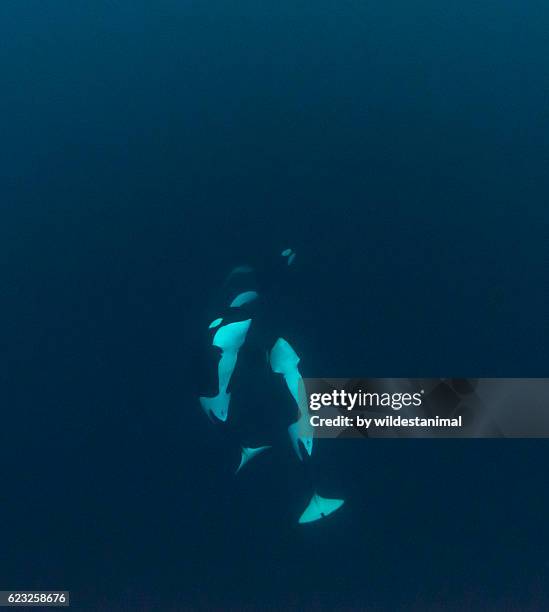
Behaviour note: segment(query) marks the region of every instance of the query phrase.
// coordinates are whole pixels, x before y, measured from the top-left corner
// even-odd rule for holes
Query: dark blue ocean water
[[[0,5],[1,142],[0,235],[1,456],[0,587],[4,589],[71,589],[75,609],[112,610],[263,608],[402,610],[541,610],[548,605],[548,444],[544,441],[477,440],[459,441],[396,440],[319,443],[318,462],[326,492],[346,497],[346,506],[331,518],[301,529],[294,524],[308,496],[291,451],[284,447],[261,458],[237,481],[231,475],[239,450],[207,421],[197,402],[201,351],[210,305],[230,266],[267,257],[290,245],[299,253],[284,295],[292,305],[284,330],[299,345],[304,376],[548,376],[548,270],[549,8],[539,1],[461,2],[252,2],[5,0]],[[267,392],[260,409],[276,410]]]

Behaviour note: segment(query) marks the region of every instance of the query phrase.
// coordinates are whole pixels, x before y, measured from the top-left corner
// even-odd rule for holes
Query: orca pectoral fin
[[[338,499],[330,499],[322,497],[316,493],[314,493],[311,500],[299,519],[299,524],[302,524],[317,521],[331,514],[341,507],[344,503],[344,500]]]
[[[271,446],[261,446],[263,447],[252,448],[246,447],[242,447],[241,460],[239,465],[235,472],[236,475],[241,469],[247,463],[254,457],[267,449],[271,448]]]

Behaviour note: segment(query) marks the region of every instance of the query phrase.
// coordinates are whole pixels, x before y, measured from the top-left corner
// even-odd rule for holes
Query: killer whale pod
[[[222,353],[218,365],[218,394],[213,397],[200,397],[200,402],[207,415],[213,420],[212,415],[221,421],[226,421],[227,417],[231,394],[227,392],[228,386],[237,361],[238,351],[244,342],[251,323],[251,319],[231,323],[219,328],[214,336],[212,345],[221,348]]]
[[[313,442],[313,429],[310,424],[306,399],[304,394],[299,392],[303,382],[298,366],[300,359],[290,344],[283,337],[278,339],[266,356],[273,372],[281,374],[298,408],[296,421],[288,427],[288,433],[297,456],[302,461],[312,454]],[[208,417],[213,421],[217,419],[223,422],[227,420],[231,394],[226,391],[236,365],[239,350],[244,343],[251,323],[251,318],[222,326],[217,331],[212,341],[213,346],[221,348],[221,355],[218,365],[218,394],[213,397],[200,397],[200,402]],[[314,522],[332,514],[344,504],[344,500],[325,498],[314,492],[308,505],[298,520],[299,524]],[[235,472],[236,474],[254,457],[267,450],[270,446],[255,447],[241,447],[241,460]],[[255,291],[245,291],[236,296],[230,304],[230,308],[238,308],[257,299],[258,295]],[[230,272],[225,284],[234,276],[254,272],[250,266],[239,266]],[[286,249],[280,254],[287,259],[288,266],[292,264],[296,254],[290,249]],[[218,317],[209,326],[210,330],[220,326],[224,319]]]

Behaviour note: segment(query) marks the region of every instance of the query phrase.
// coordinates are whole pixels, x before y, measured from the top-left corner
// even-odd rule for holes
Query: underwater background
[[[70,589],[73,608],[96,610],[204,609],[539,610],[549,606],[547,441],[543,440],[320,440],[315,451],[325,493],[346,498],[345,506],[326,520],[301,527],[295,523],[310,495],[289,446],[260,457],[235,480],[239,448],[208,421],[197,401],[210,307],[230,268],[274,256],[288,246],[298,253],[286,286],[282,333],[297,344],[304,377],[548,376],[548,282],[549,5],[543,2],[328,1],[224,2],[112,0],[4,0],[0,5],[1,142],[0,233],[1,458],[0,589]],[[258,388],[256,378],[249,400],[267,413],[277,411],[276,393]],[[244,368],[238,387],[246,390]]]

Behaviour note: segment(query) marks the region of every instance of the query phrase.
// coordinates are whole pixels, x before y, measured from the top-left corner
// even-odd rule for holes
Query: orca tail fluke
[[[247,463],[254,457],[264,451],[272,447],[269,446],[262,446],[256,448],[242,447],[241,460],[239,465],[235,472],[236,475],[241,469]]]
[[[299,524],[302,524],[317,521],[331,514],[340,508],[344,504],[344,500],[338,499],[330,499],[322,497],[316,493],[314,493],[307,507],[299,518]]]
[[[213,397],[200,397],[200,404],[210,419],[215,422],[215,420],[212,415],[217,419],[223,422],[227,421],[229,404],[231,395],[230,393],[220,393]]]

